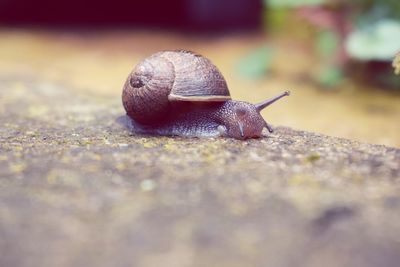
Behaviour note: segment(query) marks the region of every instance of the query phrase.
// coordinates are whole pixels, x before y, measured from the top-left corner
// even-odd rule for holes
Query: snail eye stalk
[[[259,112],[268,106],[272,104],[283,97],[288,96],[290,95],[290,91],[286,91],[276,96],[261,102],[257,104],[255,104],[255,106],[258,112]]]
[[[271,133],[273,133],[274,130],[273,129],[266,121],[265,124],[265,128]]]

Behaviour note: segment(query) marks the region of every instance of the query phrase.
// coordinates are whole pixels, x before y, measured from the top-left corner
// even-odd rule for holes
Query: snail
[[[133,130],[141,134],[198,137],[214,137],[221,136],[239,139],[256,138],[261,137],[263,128],[266,128],[270,133],[274,130],[260,115],[261,110],[283,97],[289,95],[289,90],[272,98],[256,104],[232,100],[225,80],[220,71],[206,58],[193,52],[182,50],[175,51],[164,51],[153,54],[139,63],[129,75],[123,88],[122,101]]]

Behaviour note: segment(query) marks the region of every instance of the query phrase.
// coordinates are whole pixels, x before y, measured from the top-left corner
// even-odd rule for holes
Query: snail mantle
[[[175,51],[164,51],[156,53],[146,58],[135,67],[128,77],[123,89],[122,102],[134,132],[142,134],[193,137],[216,137],[220,136],[240,139],[257,138],[262,136],[262,132],[265,127],[271,134],[274,129],[262,118],[260,111],[290,93],[286,91],[276,96],[257,104],[253,104],[241,101],[232,100],[227,84],[223,76],[216,66],[208,59],[193,52],[182,50]]]

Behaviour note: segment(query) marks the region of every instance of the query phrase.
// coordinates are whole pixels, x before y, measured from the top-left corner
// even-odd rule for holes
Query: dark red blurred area
[[[259,29],[262,25],[262,19],[263,9],[262,0],[205,0],[139,1],[117,0],[112,1],[78,0],[63,1],[47,0],[0,0],[0,25],[25,25],[57,27],[62,26],[124,26],[151,27],[184,30],[226,31],[249,30]]]

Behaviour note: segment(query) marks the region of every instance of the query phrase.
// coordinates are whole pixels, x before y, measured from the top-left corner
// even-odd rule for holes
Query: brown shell
[[[229,90],[226,83],[225,79],[215,65],[212,64],[210,60],[202,56],[189,51],[181,50],[179,51],[166,51],[159,53],[159,56],[167,59],[172,62],[175,69],[175,81],[169,97],[170,100],[183,101],[225,101],[231,99]]]
[[[149,123],[160,119],[167,114],[170,101],[225,101],[231,99],[227,85],[222,75],[216,67],[207,59],[194,53],[180,50],[182,51],[165,51],[154,54],[138,64],[129,76],[125,84],[122,97],[124,107],[130,117],[142,123]]]

